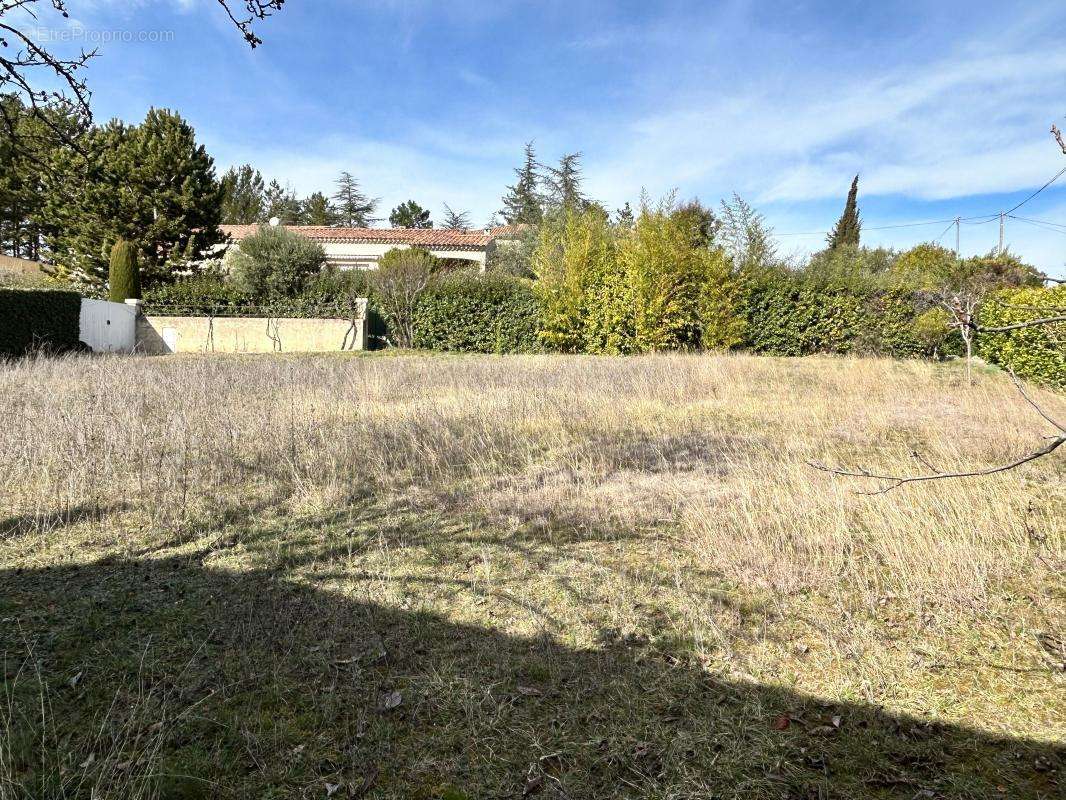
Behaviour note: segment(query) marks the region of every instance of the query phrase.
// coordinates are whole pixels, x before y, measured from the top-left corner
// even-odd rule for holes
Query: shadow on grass
[[[129,509],[129,504],[123,503],[101,504],[96,503],[75,506],[60,512],[28,513],[0,519],[0,538],[16,537],[32,533],[49,532],[87,522],[100,522],[109,516]]]
[[[377,598],[340,595],[325,582],[294,584],[275,569],[237,573],[205,568],[205,550],[188,556],[141,560],[105,560],[86,566],[0,572],[0,611],[6,705],[0,723],[0,797],[162,797],[601,798],[1060,797],[1064,748],[893,715],[861,703],[830,704],[783,689],[717,678],[676,654],[609,637],[600,649],[572,649],[546,637],[523,638],[454,622],[419,607],[417,589],[408,608],[387,607]]]

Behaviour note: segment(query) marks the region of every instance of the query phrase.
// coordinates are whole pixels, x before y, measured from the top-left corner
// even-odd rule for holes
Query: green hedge
[[[327,270],[309,282],[302,292],[294,297],[275,297],[268,299],[258,299],[218,275],[204,275],[183,279],[171,284],[157,285],[144,292],[142,311],[149,315],[246,317],[271,316],[297,318],[347,318],[351,310],[351,298],[368,298],[368,347],[375,348],[387,338],[386,326],[377,308],[365,274],[357,271],[345,272]]]
[[[415,347],[446,351],[492,353],[522,353],[537,352],[542,349],[538,335],[540,318],[538,305],[529,281],[498,274],[455,273],[441,278],[428,289],[419,301],[415,321]]]
[[[859,291],[852,287],[831,284],[823,285],[798,275],[783,272],[769,271],[752,279],[747,289],[747,336],[746,347],[756,352],[787,356],[798,356],[820,353],[882,355],[898,357],[914,357],[922,354],[926,348],[915,327],[915,321],[922,311],[911,292],[892,289]]]
[[[32,350],[39,348],[57,352],[84,349],[79,340],[81,296],[75,292],[54,290],[0,289],[0,357],[19,357]]]
[[[977,339],[977,352],[983,358],[1004,368],[1013,370],[1018,376],[1061,389],[1066,389],[1066,322],[1057,324],[1035,326],[1002,333],[981,333]],[[1002,290],[988,297],[979,309],[978,324],[983,327],[997,327],[1062,314],[1066,304],[1066,285],[1053,288],[1030,288]]]
[[[206,275],[180,280],[171,284],[157,285],[144,292],[142,308],[145,314],[157,315],[258,317],[268,316],[310,318],[317,317],[347,317],[351,308],[350,298],[367,297],[367,289],[361,275],[356,272],[350,280],[346,274],[325,273],[308,283],[302,292],[293,297],[275,296],[268,298],[258,298],[219,276]]]

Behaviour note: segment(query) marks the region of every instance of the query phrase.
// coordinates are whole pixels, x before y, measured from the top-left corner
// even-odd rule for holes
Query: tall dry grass
[[[842,589],[872,602],[889,594],[923,602],[982,603],[1012,580],[1063,564],[1063,460],[1052,458],[998,477],[912,486],[870,498],[856,492],[872,485],[812,472],[806,459],[906,472],[925,469],[914,455],[941,470],[1004,461],[1032,446],[1047,431],[1002,377],[984,376],[972,387],[945,366],[875,360],[660,356],[635,359],[528,357],[502,358],[78,358],[26,361],[0,369],[0,508],[9,528],[41,530],[73,520],[106,520],[119,513],[145,528],[222,521],[260,512],[345,509],[361,497],[475,516],[496,525],[623,535],[651,531],[666,536],[700,563],[734,581],[785,593]],[[1059,395],[1037,393],[1041,401],[1060,414],[1065,404]]]

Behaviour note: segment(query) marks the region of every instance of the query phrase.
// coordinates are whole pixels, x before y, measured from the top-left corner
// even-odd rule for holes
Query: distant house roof
[[[489,229],[488,233],[491,238],[517,238],[532,227],[529,223],[518,223],[508,225],[496,226]]]
[[[284,226],[289,230],[321,243],[370,243],[401,244],[431,248],[482,250],[490,243],[492,236],[484,231],[428,229],[384,228],[359,228],[304,226]],[[222,232],[233,240],[238,242],[258,229],[259,225],[220,225]]]

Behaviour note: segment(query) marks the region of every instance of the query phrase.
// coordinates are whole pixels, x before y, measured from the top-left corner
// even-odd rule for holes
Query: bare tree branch
[[[14,95],[60,140],[72,144],[78,132],[87,128],[92,122],[90,103],[91,93],[79,73],[97,53],[96,49],[63,58],[50,51],[30,32],[19,25],[20,12],[37,24],[41,10],[49,9],[69,20],[68,0],[0,0],[0,94]],[[271,16],[282,8],[285,0],[217,0],[249,45],[254,48],[263,42],[252,30],[254,22]],[[63,90],[42,90],[35,78],[41,70],[59,79]],[[3,113],[0,117],[0,134],[17,143],[19,134],[8,115]],[[78,123],[71,129],[56,123],[58,116],[73,119]],[[235,12],[233,8],[240,2],[244,12]]]
[[[993,333],[1004,332],[1041,325],[1048,325],[1066,322],[1066,315],[1038,319],[1021,322],[1003,326],[989,327],[981,326],[976,323],[971,321],[970,326],[973,330],[983,333]]]
[[[1051,125],[1051,133],[1054,138],[1061,149],[1064,155],[1066,155],[1066,142],[1060,129],[1054,124]]]
[[[932,474],[922,475],[895,475],[874,473],[864,468],[848,468],[832,467],[808,459],[807,464],[817,470],[844,477],[866,478],[889,482],[877,490],[858,492],[864,495],[875,495],[884,494],[906,484],[951,479],[987,476],[1011,470],[1027,463],[1049,455],[1066,443],[1066,426],[1052,418],[1042,407],[1031,398],[1015,374],[1011,372],[1011,377],[1018,391],[1030,406],[1046,421],[1057,429],[1058,434],[1048,438],[1045,445],[1009,463],[981,469],[952,472],[938,472],[914,450],[911,455],[932,470]]]
[[[244,7],[248,16],[239,18],[231,8],[232,0],[218,0],[219,4],[223,7],[233,24],[239,29],[247,42],[253,49],[262,44],[262,40],[254,33],[251,26],[257,20],[262,20],[281,10],[285,0],[244,0]]]

